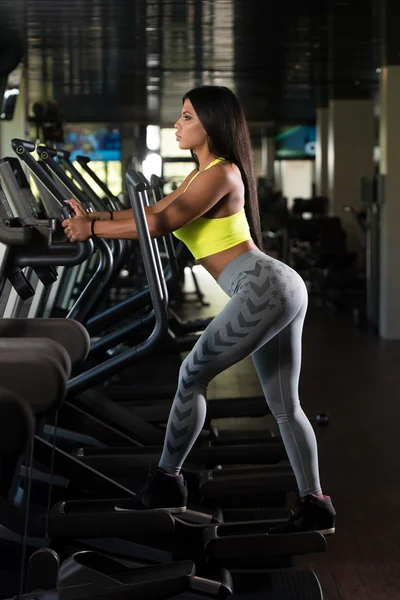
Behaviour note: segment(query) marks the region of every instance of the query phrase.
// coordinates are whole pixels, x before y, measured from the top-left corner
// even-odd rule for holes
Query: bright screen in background
[[[0,120],[13,120],[15,109],[19,94],[23,70],[22,63],[6,77],[0,77]]]
[[[102,127],[88,124],[69,124],[64,127],[65,135],[65,142],[62,147],[71,152],[71,160],[73,161],[78,154],[89,156],[92,161],[121,161],[121,136],[118,128],[111,125]]]
[[[276,137],[276,159],[286,159],[291,158],[300,159],[315,158],[316,146],[316,127],[313,125],[301,125],[303,126],[289,127],[283,127]]]

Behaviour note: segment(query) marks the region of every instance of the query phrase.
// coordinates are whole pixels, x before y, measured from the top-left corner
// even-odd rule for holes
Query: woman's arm
[[[132,209],[130,209],[119,211],[112,211],[113,219],[111,219],[110,211],[105,211],[89,212],[85,210],[80,202],[74,198],[64,201],[68,204],[73,208],[74,212],[78,211],[80,216],[84,215],[89,221],[102,221],[117,220],[132,217]]]
[[[112,211],[112,220],[117,221],[115,220],[119,220],[126,219],[132,217],[132,209],[124,209],[126,210]],[[106,221],[111,220],[111,216],[109,211],[102,211],[100,212],[89,213],[90,217],[90,220],[102,221]]]
[[[150,212],[160,212],[167,205],[174,201],[183,191],[190,180],[197,171],[195,168],[185,179],[178,188],[163,198],[156,204],[146,208],[146,215]],[[132,209],[124,209],[126,210],[112,211],[112,220],[111,218],[110,211],[86,212],[87,218],[91,221],[109,221],[111,220],[116,221],[126,219],[132,219]],[[73,207],[77,205],[81,206],[79,202],[75,199],[65,201]]]
[[[79,205],[73,205],[75,213],[75,217],[63,221],[62,225],[68,238],[71,242],[84,241],[88,240],[93,234],[99,238],[112,239],[138,239],[136,223],[131,210],[129,218],[115,220],[99,221],[101,220],[88,219],[84,212]],[[157,219],[156,215],[146,211],[146,217],[150,232],[151,237],[157,237],[162,234],[157,232]]]
[[[202,172],[194,181],[188,190],[182,193],[172,201],[165,203],[161,211],[155,211],[150,207],[146,207],[145,212],[150,235],[154,238],[159,237],[176,230],[206,213],[222,198],[231,191],[234,182],[224,169],[217,166],[207,171]],[[87,240],[94,233],[97,237],[109,239],[137,239],[138,235],[135,221],[133,217],[112,221],[95,221],[92,231],[92,222],[86,216],[79,205],[74,205],[76,217],[64,220],[62,224],[69,239],[73,242]]]

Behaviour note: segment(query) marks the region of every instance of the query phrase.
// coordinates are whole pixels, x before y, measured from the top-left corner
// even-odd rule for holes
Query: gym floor
[[[329,308],[316,308],[310,304],[303,337],[303,364],[300,388],[300,397],[305,412],[313,422],[318,442],[321,479],[324,492],[332,496],[338,514],[336,535],[328,539],[328,549],[326,554],[298,558],[296,564],[313,569],[319,577],[325,600],[400,600],[400,429],[400,402],[399,393],[400,371],[400,342],[387,342],[357,329],[350,315],[332,312]],[[247,359],[218,376],[209,387],[209,400],[221,397],[255,395],[262,393],[251,360]],[[210,306],[199,308],[198,303],[188,304],[179,312],[186,318],[197,318],[215,315],[226,303],[227,297],[202,267],[196,266],[195,270],[202,290]],[[330,413],[330,425],[320,428],[313,420],[318,413]],[[240,422],[247,427],[260,427],[260,421],[244,419]],[[220,420],[218,427],[233,427],[233,421]],[[193,290],[190,273],[186,272],[187,290]]]

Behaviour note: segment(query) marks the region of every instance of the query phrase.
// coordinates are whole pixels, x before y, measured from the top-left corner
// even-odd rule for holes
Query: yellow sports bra
[[[238,244],[251,239],[249,227],[244,208],[240,212],[226,217],[214,218],[210,218],[200,217],[175,231],[173,235],[184,243],[193,255],[195,259],[200,259],[230,248]],[[226,159],[220,157],[210,163],[206,168],[207,170],[219,162]],[[191,183],[200,172],[199,170],[189,182],[184,191],[186,191]]]

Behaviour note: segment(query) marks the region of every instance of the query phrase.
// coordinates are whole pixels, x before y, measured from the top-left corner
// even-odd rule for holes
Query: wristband
[[[94,225],[96,221],[97,220],[93,220],[92,222],[91,220],[91,231],[92,237],[97,237],[95,232],[94,229]]]

